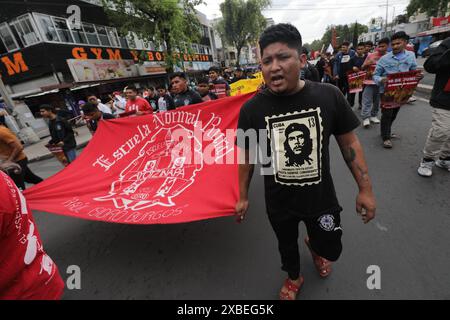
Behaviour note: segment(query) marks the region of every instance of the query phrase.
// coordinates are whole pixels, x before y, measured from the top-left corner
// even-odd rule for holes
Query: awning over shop
[[[422,32],[416,35],[419,37],[431,35],[448,32],[450,32],[450,26],[445,26],[443,27],[433,28],[433,29]]]

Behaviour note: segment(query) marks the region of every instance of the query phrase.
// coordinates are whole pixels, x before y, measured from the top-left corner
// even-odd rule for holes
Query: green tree
[[[323,40],[315,40],[311,43],[310,48],[311,46],[311,50],[318,51],[319,51],[323,48],[321,47],[325,44],[321,41]],[[324,50],[328,49],[325,46],[324,45]]]
[[[233,46],[237,52],[237,64],[239,67],[241,51],[245,45],[256,42],[260,34],[266,28],[266,20],[261,11],[270,5],[270,0],[226,0],[219,6],[222,13],[222,18],[215,27],[225,45]]]
[[[425,12],[429,17],[433,16],[437,17],[440,16],[444,16],[448,7],[449,0],[411,0],[407,8],[407,16],[409,17],[413,15],[417,12]]]
[[[368,32],[368,27],[364,25],[357,23],[353,23],[349,25],[326,26],[327,27],[321,39],[319,40],[314,40],[311,44],[311,49],[317,51],[322,49],[326,50],[331,42],[332,38],[332,31],[333,27],[336,28],[336,34],[338,38],[337,44],[339,45],[346,41],[352,42],[355,35],[359,36],[363,33]]]
[[[196,16],[195,7],[203,2],[203,0],[166,0],[162,1],[150,0],[102,0],[107,13],[111,20],[118,28],[120,35],[127,35],[131,32],[147,43],[151,41],[158,45],[164,45],[166,49],[165,61],[167,65],[167,69],[170,73],[175,65],[180,65],[181,61],[174,55],[175,49],[184,52],[190,51],[190,45],[200,39],[200,34],[201,26]]]

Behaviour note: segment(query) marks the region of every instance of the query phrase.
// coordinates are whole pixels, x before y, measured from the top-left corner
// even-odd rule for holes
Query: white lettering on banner
[[[156,127],[152,128],[148,125],[141,125],[137,127],[138,132],[130,138],[116,150],[112,152],[112,156],[108,158],[103,154],[97,158],[93,165],[95,167],[99,167],[103,168],[105,172],[111,169],[115,164],[126,156],[140,144],[146,140],[152,133],[162,128],[177,124],[192,125],[194,128],[194,135],[202,146],[204,141],[212,141],[211,145],[213,146],[214,152],[210,152],[213,156],[213,160],[209,159],[208,163],[220,162],[224,156],[233,152],[234,148],[232,139],[222,132],[219,126],[222,120],[220,116],[217,116],[212,112],[211,117],[204,126],[200,120],[201,109],[196,114],[184,111],[166,112],[155,115],[153,122]],[[154,151],[161,147],[161,143],[153,146],[148,146],[147,152]],[[199,157],[194,157],[194,164],[198,164]],[[151,141],[155,141],[156,134],[154,134]],[[198,134],[198,129],[203,134]],[[185,127],[178,127],[179,130]],[[172,134],[176,133],[172,131]]]
[[[153,223],[158,220],[177,216],[182,214],[184,209],[185,209],[190,205],[179,206],[166,209],[150,211],[136,212],[125,209],[115,209],[90,205],[90,202],[83,203],[79,198],[75,197],[61,204],[71,211],[78,214],[80,209],[83,208],[90,207],[90,210],[85,214],[92,219],[110,222],[135,223]]]

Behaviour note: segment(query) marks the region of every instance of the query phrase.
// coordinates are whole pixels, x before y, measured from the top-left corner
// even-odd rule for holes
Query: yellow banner
[[[259,73],[255,73],[253,76],[257,79],[263,79],[263,77],[262,72],[257,72]]]
[[[235,96],[248,93],[255,92],[258,88],[263,82],[262,76],[261,78],[240,80],[230,85],[231,91],[231,96]]]

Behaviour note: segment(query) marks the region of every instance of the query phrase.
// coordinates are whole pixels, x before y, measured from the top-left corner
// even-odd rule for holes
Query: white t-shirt
[[[167,111],[167,104],[165,99],[163,98],[165,97],[160,97],[158,100],[158,106],[159,112],[162,112]]]
[[[97,106],[97,107],[101,112],[106,113],[112,114],[112,111],[110,107],[104,104],[100,103]]]
[[[120,96],[117,96],[116,94],[114,101],[114,105],[117,110],[116,109],[116,114],[120,114],[124,112],[125,112],[126,104],[126,99]]]

